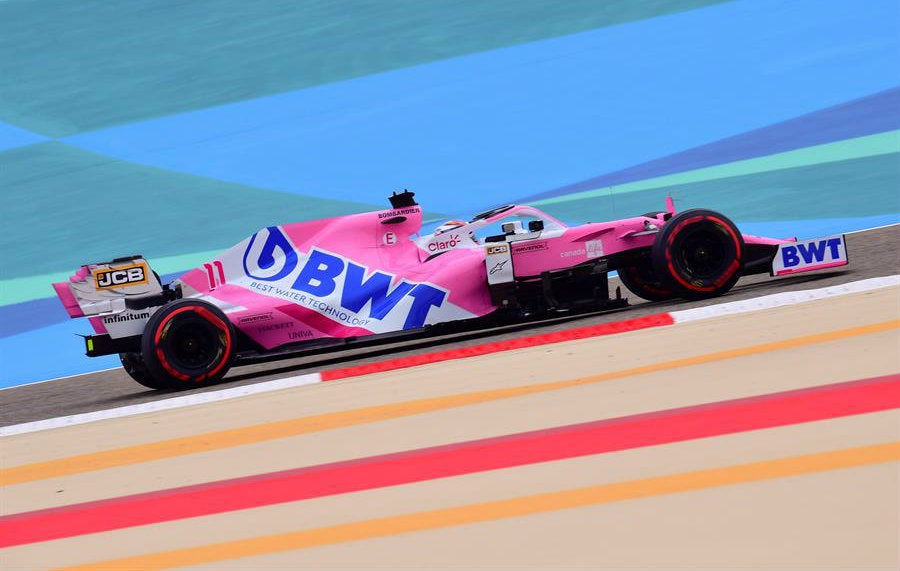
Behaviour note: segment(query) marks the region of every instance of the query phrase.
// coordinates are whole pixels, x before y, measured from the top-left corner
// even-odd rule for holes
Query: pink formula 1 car
[[[624,285],[636,295],[649,300],[708,298],[726,293],[742,275],[767,272],[777,275],[846,265],[847,254],[843,235],[801,242],[742,235],[726,216],[707,210],[689,210],[676,215],[670,198],[666,210],[615,221],[569,227],[533,207],[508,205],[479,214],[470,221],[449,221],[430,234],[421,235],[422,212],[409,191],[391,196],[391,210],[265,228],[203,265],[164,285],[140,255],[84,266],[66,282],[53,284],[70,317],[88,317],[96,333],[85,338],[88,357],[119,353],[125,369],[138,383],[153,388],[189,388],[216,382],[234,365],[355,342],[367,343],[438,330],[447,323],[475,325],[527,318],[553,312],[626,306],[618,290],[611,299],[606,274],[616,269]]]

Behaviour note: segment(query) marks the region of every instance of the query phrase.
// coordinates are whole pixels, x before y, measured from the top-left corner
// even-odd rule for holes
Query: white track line
[[[0,392],[17,388],[36,385],[56,381],[68,379],[77,377],[121,369],[121,365],[116,367],[113,367],[69,375],[47,379],[2,387],[0,387]],[[0,0],[1,2],[5,0]]]
[[[825,288],[784,292],[751,299],[735,301],[708,306],[669,312],[676,323],[680,323],[781,307],[843,295],[868,291],[888,287],[900,285],[900,275],[893,275],[862,280]]]
[[[14,425],[0,428],[0,437],[16,435],[122,417],[209,403],[317,383],[322,379],[319,372],[211,392],[200,393],[140,404]],[[900,275],[884,276],[819,289],[785,292],[747,300],[723,303],[706,307],[669,312],[676,323],[680,323],[775,308],[900,285]]]
[[[0,437],[9,436],[83,424],[98,421],[203,404],[238,398],[255,394],[263,393],[317,383],[322,379],[318,373],[312,373],[211,392],[200,393],[133,405],[19,424],[0,428]]]
[[[900,226],[900,222],[895,223],[891,223],[875,227],[852,231],[848,232],[844,232],[844,234],[855,234],[860,233],[897,226]]]

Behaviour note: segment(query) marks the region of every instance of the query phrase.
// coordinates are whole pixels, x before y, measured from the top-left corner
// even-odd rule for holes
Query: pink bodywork
[[[86,280],[90,275],[90,271],[87,266],[83,266],[70,277],[68,282],[63,282],[53,283],[52,285],[67,312],[71,318],[83,317],[84,313],[69,286],[69,283],[82,282]],[[88,320],[97,335],[107,333],[107,329],[101,317],[89,317]]]
[[[392,310],[384,320],[371,317],[365,306],[359,312],[343,311],[338,291],[330,296],[311,296],[290,286],[314,248],[364,268],[366,279],[377,271],[391,278],[389,292],[396,292],[407,284],[432,286],[446,292],[440,307],[431,307],[423,324],[482,316],[494,310],[487,287],[484,253],[481,249],[457,249],[423,263],[420,248],[410,238],[421,230],[422,214],[418,206],[279,226],[274,229],[286,237],[298,257],[298,268],[282,279],[269,281],[248,275],[247,264],[263,256],[256,251],[265,234],[272,235],[272,228],[260,232],[229,250],[212,262],[216,270],[211,273],[205,266],[192,270],[178,280],[190,294],[211,301],[225,310],[233,324],[263,347],[269,349],[280,345],[326,337],[353,337],[403,329],[402,320],[389,325]],[[283,251],[277,251],[273,257],[276,266],[287,257]],[[396,320],[402,316],[402,304],[398,304]],[[226,278],[221,284],[219,267]]]
[[[265,349],[323,338],[347,338],[417,328],[424,325],[480,317],[495,311],[488,285],[486,250],[498,241],[508,243],[515,278],[536,277],[543,272],[568,268],[594,259],[652,245],[667,216],[639,217],[570,227],[531,206],[512,206],[485,218],[452,224],[433,234],[421,236],[422,212],[418,206],[408,207],[270,227],[260,231],[205,264],[184,274],[174,285],[181,285],[183,296],[204,299],[223,310],[235,326]],[[53,286],[71,317],[84,315],[66,281]],[[485,232],[509,220],[518,220],[509,232],[497,233],[491,242],[483,242]],[[743,235],[746,244],[777,245],[788,241]],[[85,265],[69,281],[82,283],[91,273]],[[100,317],[89,319],[98,334],[107,331]],[[543,229],[523,227],[522,221],[541,220]],[[674,215],[674,208],[669,200],[667,212]]]
[[[76,318],[85,316],[75,297],[68,286],[68,282],[60,282],[52,284],[52,285],[67,312],[71,318]],[[74,278],[78,275],[77,273],[71,277]],[[72,282],[76,280],[70,278]]]
[[[391,276],[389,292],[419,284],[447,292],[440,306],[427,307],[427,315],[420,325],[483,316],[495,310],[488,288],[485,261],[485,244],[460,238],[477,234],[479,230],[513,217],[543,220],[545,229],[538,233],[524,233],[526,239],[510,238],[515,277],[539,276],[543,271],[564,269],[598,257],[652,245],[657,228],[649,225],[665,223],[661,214],[657,220],[640,217],[570,227],[531,206],[515,206],[496,215],[461,226],[444,235],[418,237],[422,222],[422,211],[416,206],[285,225],[262,230],[203,266],[186,273],[178,281],[184,285],[186,295],[205,299],[224,309],[234,325],[267,350],[288,343],[331,337],[355,337],[409,328],[395,318],[393,309],[381,320],[366,314],[367,305],[357,312],[343,311],[340,290],[328,296],[312,296],[290,284],[302,281],[307,289],[318,286],[319,281],[297,279],[314,248],[323,252],[327,259],[340,258],[345,266],[352,264],[362,267],[367,278],[377,271]],[[267,270],[290,264],[290,253],[275,247],[268,257],[260,245],[279,242],[279,234],[289,241],[287,248],[297,255],[296,268],[277,279],[255,279],[248,270],[255,260],[272,262]],[[744,235],[746,243],[776,245],[785,241]],[[404,300],[395,307],[403,318]],[[348,288],[346,272],[339,280]],[[430,241],[440,241],[440,252]]]

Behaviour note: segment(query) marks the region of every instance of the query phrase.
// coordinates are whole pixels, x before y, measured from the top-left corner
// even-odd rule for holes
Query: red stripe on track
[[[322,380],[327,381],[387,371],[511,350],[620,333],[675,324],[673,319],[669,313],[664,313],[616,322],[577,328],[561,331],[500,341],[463,348],[446,350],[387,360],[380,362],[320,372]]]
[[[888,376],[592,422],[505,436],[247,477],[7,516],[0,518],[0,546],[5,547],[218,513],[517,466],[839,417],[900,408],[900,374]]]

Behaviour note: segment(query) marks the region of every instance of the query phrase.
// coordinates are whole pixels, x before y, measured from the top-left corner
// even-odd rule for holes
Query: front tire
[[[734,224],[726,216],[710,210],[695,209],[683,212],[669,220],[656,237],[651,254],[654,270],[664,284],[681,297],[692,300],[703,299],[719,296],[731,289],[740,277],[745,247],[742,236]]]
[[[222,311],[207,302],[193,299],[182,299],[171,303],[154,313],[150,319],[143,334],[141,344],[142,359],[155,382],[160,386],[154,388],[188,389],[215,383],[226,374],[234,358],[236,337],[232,326]]]
[[[620,267],[617,270],[620,280],[625,287],[634,294],[648,301],[665,301],[675,297],[675,293],[662,282],[655,272],[648,252],[645,252],[632,260],[629,265]]]

